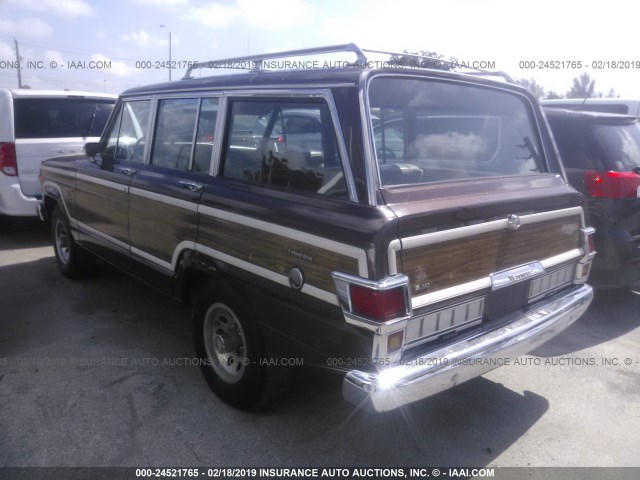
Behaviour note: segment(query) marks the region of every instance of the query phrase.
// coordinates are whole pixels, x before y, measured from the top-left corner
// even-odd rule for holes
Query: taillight
[[[594,238],[594,232],[587,234],[587,242],[588,254],[591,255],[596,253],[596,250]]]
[[[596,249],[594,239],[595,230],[591,227],[581,228],[582,239],[582,243],[584,250],[584,255],[577,264],[575,274],[574,283],[585,283],[588,279],[593,258],[596,254]]]
[[[377,290],[359,285],[351,284],[350,289],[352,312],[360,316],[382,322],[407,315],[407,310],[405,299],[405,288],[400,287],[384,290]]]
[[[606,171],[600,171],[586,170],[584,173],[584,182],[588,196],[600,198],[640,198],[640,175],[634,172]]]
[[[4,174],[8,176],[17,176],[18,172],[16,158],[15,143],[0,143],[0,171]]]

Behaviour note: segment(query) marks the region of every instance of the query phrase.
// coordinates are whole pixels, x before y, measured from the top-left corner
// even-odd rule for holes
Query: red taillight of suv
[[[584,182],[587,194],[592,197],[601,198],[617,199],[624,198],[640,198],[640,176],[637,172],[601,171],[586,170],[584,173]]]
[[[358,285],[350,285],[350,290],[353,313],[377,321],[382,322],[394,319],[399,317],[406,316],[407,311],[405,291],[402,287],[386,290],[376,290]]]
[[[15,143],[0,143],[0,171],[4,174],[8,176],[17,176],[18,172],[16,158]]]

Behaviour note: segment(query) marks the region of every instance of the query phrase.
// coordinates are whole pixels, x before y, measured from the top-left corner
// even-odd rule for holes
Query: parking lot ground
[[[0,466],[377,466],[640,466],[640,298],[626,292],[600,292],[587,314],[559,336],[516,363],[497,369],[478,379],[402,409],[381,414],[353,410],[341,397],[341,377],[319,369],[299,368],[291,390],[271,409],[258,413],[241,413],[220,402],[208,389],[197,367],[189,364],[193,356],[188,308],[102,263],[96,275],[81,281],[71,281],[58,274],[46,228],[37,222],[18,222],[11,233],[0,235]]]

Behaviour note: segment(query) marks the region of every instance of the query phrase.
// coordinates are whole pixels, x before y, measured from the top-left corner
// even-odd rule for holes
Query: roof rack
[[[364,67],[369,61],[364,52],[396,56],[409,57],[424,60],[429,60],[455,68],[459,66],[457,62],[445,60],[436,57],[402,52],[393,52],[360,48],[353,43],[303,49],[236,57],[202,62],[198,62],[188,69],[182,79],[185,80],[194,78],[191,74],[195,69],[210,68],[238,68],[244,70],[261,70],[265,61],[275,59],[307,56],[334,53],[349,52],[357,54],[357,61],[352,66]],[[475,68],[470,71],[460,72],[466,74],[480,76],[500,76],[510,83],[516,83],[509,75],[501,71],[489,71]]]
[[[357,54],[357,61],[362,64],[366,63],[367,59],[362,50],[353,43],[330,46],[286,51],[237,57],[201,62],[189,67],[182,79],[190,79],[194,77],[190,76],[194,69],[207,68],[238,68],[250,70],[258,70],[262,69],[263,63],[266,60],[323,54],[345,52],[351,52]]]

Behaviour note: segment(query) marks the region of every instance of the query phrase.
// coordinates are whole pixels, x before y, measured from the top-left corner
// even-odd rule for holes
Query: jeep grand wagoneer
[[[592,289],[585,284],[593,254],[592,229],[586,227],[580,196],[567,184],[543,115],[535,100],[520,87],[471,75],[433,70],[368,67],[366,53],[353,45],[240,58],[254,67],[249,72],[198,78],[182,80],[123,92],[99,144],[87,144],[85,156],[49,159],[42,168],[44,199],[41,211],[51,219],[56,258],[62,273],[72,278],[88,272],[97,256],[193,305],[194,344],[206,379],[219,398],[244,410],[264,405],[282,389],[289,370],[280,366],[277,359],[297,357],[307,365],[322,365],[344,371],[343,395],[353,403],[370,402],[377,411],[397,408],[476,377],[499,364],[491,360],[521,355],[541,344],[580,317],[592,300]],[[262,68],[264,59],[325,54],[336,51],[352,53],[356,61],[339,69],[267,71]]]

